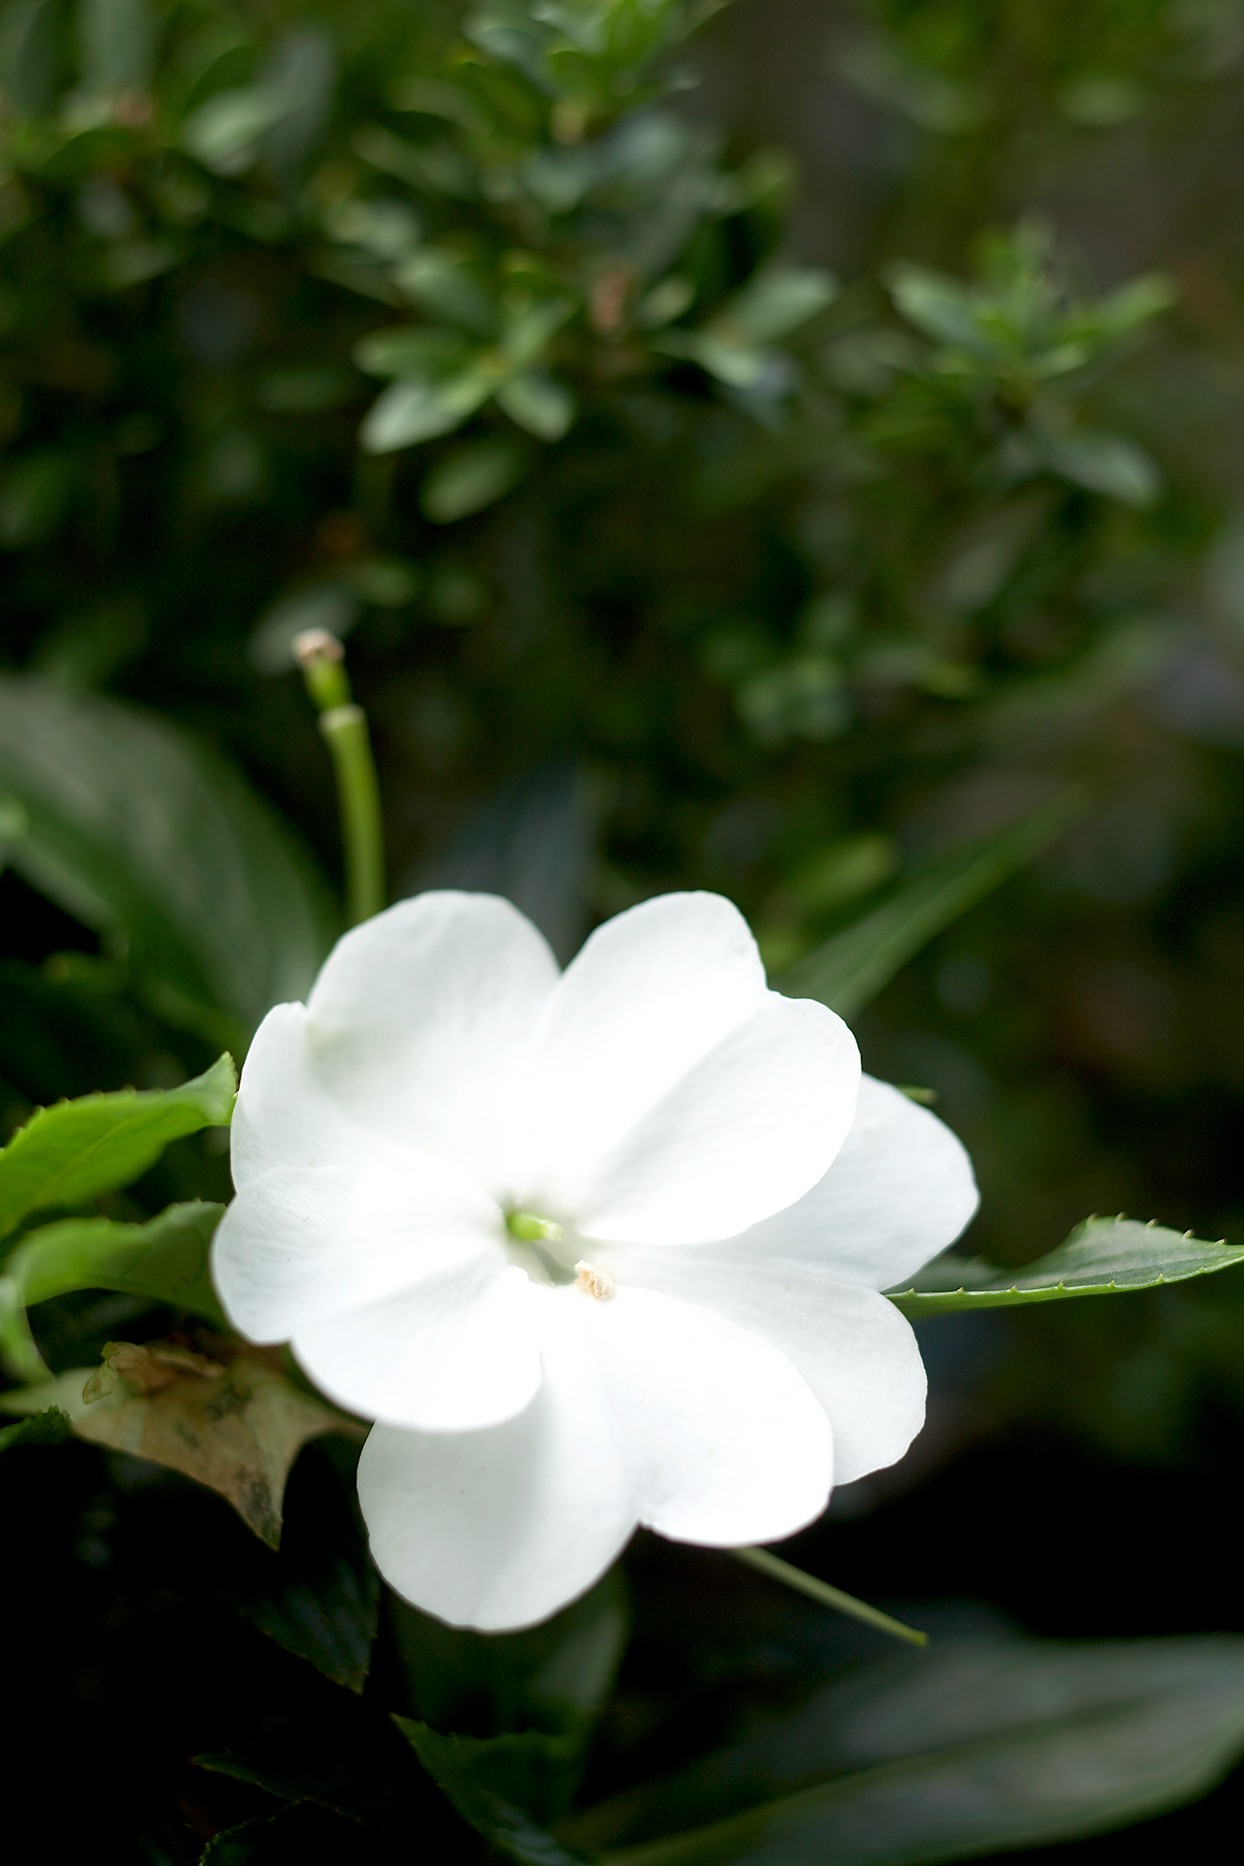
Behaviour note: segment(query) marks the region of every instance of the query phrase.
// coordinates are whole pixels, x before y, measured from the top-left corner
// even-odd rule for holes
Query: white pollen
[[[612,1278],[604,1271],[596,1269],[585,1261],[581,1260],[575,1264],[576,1278],[576,1286],[598,1300],[607,1300],[614,1294],[614,1284]]]

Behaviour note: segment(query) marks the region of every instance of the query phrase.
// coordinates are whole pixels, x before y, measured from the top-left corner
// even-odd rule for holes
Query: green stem
[[[352,703],[336,707],[320,715],[320,729],[332,758],[338,791],[345,862],[347,918],[353,926],[377,914],[385,904],[385,887],[382,822],[378,781],[363,709]]]
[[[319,714],[319,727],[332,761],[338,797],[344,855],[347,920],[355,926],[383,909],[386,897],[380,793],[365,713],[352,699],[340,641],[323,631],[308,631],[295,642],[295,653],[302,668],[307,690]]]
[[[818,1602],[885,1633],[921,1647],[928,1643],[928,1634],[908,1626],[853,1596],[793,1566],[764,1549],[753,1547],[740,1547],[730,1551],[741,1561],[770,1578]]]

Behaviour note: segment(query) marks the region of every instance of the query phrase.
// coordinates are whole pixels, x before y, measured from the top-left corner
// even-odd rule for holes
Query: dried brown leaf
[[[331,1407],[297,1389],[263,1351],[221,1342],[197,1353],[173,1343],[111,1343],[99,1369],[73,1371],[21,1394],[22,1408],[58,1405],[69,1415],[75,1435],[90,1442],[135,1455],[183,1473],[225,1496],[255,1533],[274,1548],[280,1541],[282,1499],[287,1475],[301,1447],[311,1438],[348,1424]]]

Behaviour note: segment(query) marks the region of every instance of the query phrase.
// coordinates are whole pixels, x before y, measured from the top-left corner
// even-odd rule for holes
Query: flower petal
[[[320,1166],[351,1161],[371,1139],[366,1129],[357,1127],[343,1108],[335,1104],[316,1075],[308,1044],[308,1015],[304,1004],[288,1003],[275,1006],[261,1022],[246,1056],[230,1131],[230,1162],[234,1184],[240,1191],[251,1178],[276,1166]]]
[[[758,1255],[753,1245],[759,1227],[744,1237],[686,1249],[620,1250],[602,1266],[648,1289],[694,1304],[767,1340],[795,1367],[828,1416],[833,1431],[835,1482],[845,1483],[895,1462],[906,1450],[924,1422],[927,1380],[915,1336],[908,1322],[884,1295],[843,1281],[821,1264]]]
[[[585,1591],[619,1555],[636,1525],[612,1424],[602,1409],[595,1373],[571,1337],[546,1352],[542,1386],[524,1413],[486,1431],[435,1435],[378,1424],[364,1446],[358,1469],[359,1496],[377,1566],[396,1591],[413,1604],[453,1624],[491,1630],[513,1629],[540,1622]]]
[[[908,1321],[884,1295],[841,1282],[828,1291],[827,1320],[819,1330],[806,1318],[801,1326],[790,1326],[780,1335],[766,1328],[764,1332],[780,1343],[826,1409],[834,1430],[837,1482],[844,1484],[899,1461],[924,1425],[927,1396],[927,1379],[916,1336]]]
[[[348,1409],[392,1425],[453,1434],[476,1431],[512,1418],[530,1404],[541,1383],[539,1340],[531,1313],[533,1286],[521,1269],[481,1256],[432,1272],[410,1288],[308,1323],[295,1333],[292,1344],[299,1363],[321,1389]]]
[[[852,1125],[859,1079],[858,1049],[843,1020],[819,1004],[766,992],[758,1008],[694,1066],[643,1116],[595,1168],[592,1182],[565,1195],[585,1236],[642,1243],[687,1244],[734,1235],[796,1201],[823,1177]]]
[[[348,933],[328,957],[308,1001],[311,1054],[324,1087],[365,1127],[404,1143],[409,1138],[495,1178],[500,1148],[514,1117],[514,1075],[537,1019],[558,978],[558,966],[543,936],[516,908],[496,896],[436,891],[403,901]]]
[[[290,1167],[246,1176],[244,1185],[225,1215],[213,1243],[212,1268],[217,1290],[231,1321],[254,1342],[283,1342],[314,1321],[413,1285],[426,1276],[483,1257],[502,1267],[506,1261],[499,1208],[455,1169],[417,1153],[394,1157],[394,1150],[364,1147],[362,1159],[350,1167]]]
[[[769,1261],[809,1265],[873,1289],[894,1287],[955,1241],[973,1215],[979,1201],[970,1160],[960,1141],[936,1116],[893,1087],[867,1076],[862,1078],[856,1121],[828,1173],[800,1200],[752,1230],[749,1243]]]
[[[718,1547],[775,1540],[800,1530],[826,1508],[832,1477],[832,1435],[824,1410],[786,1356],[759,1335],[693,1302],[627,1285],[601,1301],[576,1288],[562,1293],[564,1301],[578,1303],[629,1472],[633,1506],[640,1522],[671,1538]]]
[[[542,1150],[547,1160],[575,1174],[606,1152],[658,1100],[733,1029],[752,1015],[766,997],[765,975],[756,944],[741,914],[724,898],[705,892],[661,895],[624,912],[598,927],[566,970],[548,1002],[537,1033],[532,1060],[533,1097],[541,1109]]]

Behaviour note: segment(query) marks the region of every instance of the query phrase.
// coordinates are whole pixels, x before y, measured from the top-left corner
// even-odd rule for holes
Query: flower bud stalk
[[[384,907],[386,898],[382,820],[378,782],[365,713],[353,700],[340,640],[323,630],[309,630],[297,638],[293,647],[310,697],[319,715],[319,727],[332,761],[338,797],[343,842],[347,920],[352,926],[370,918]]]

